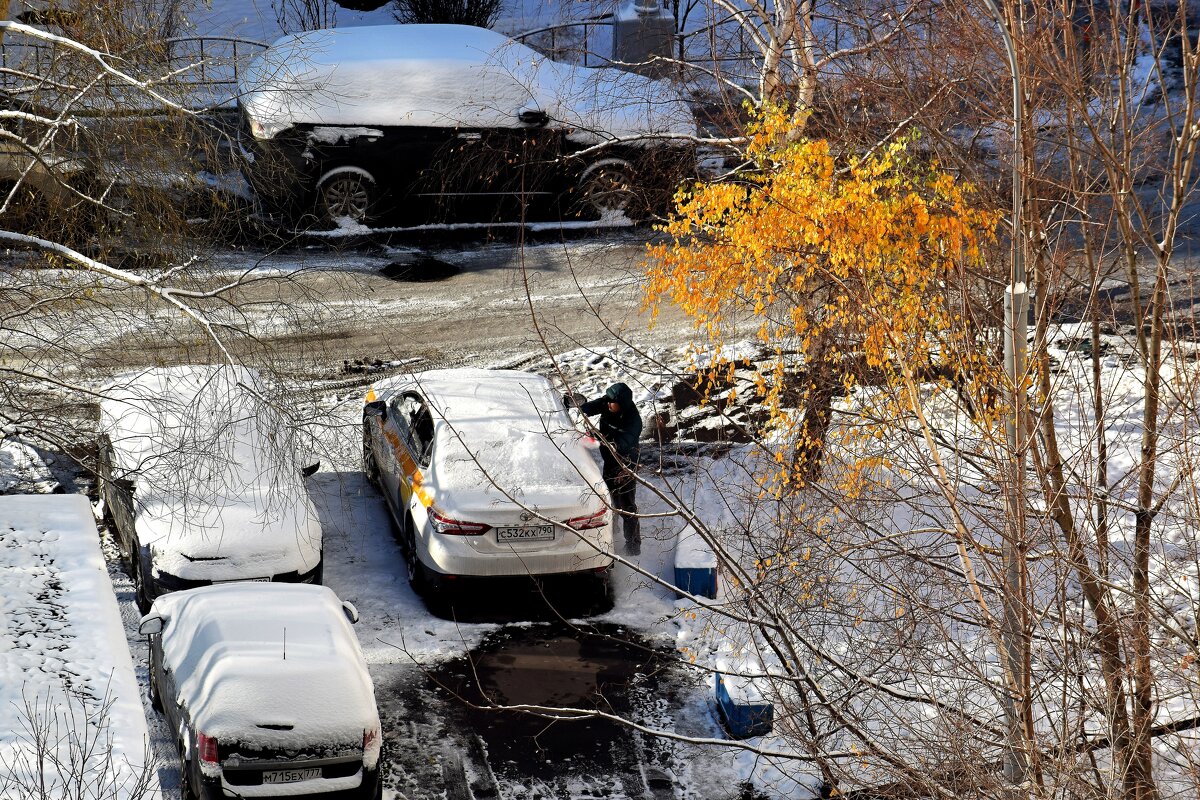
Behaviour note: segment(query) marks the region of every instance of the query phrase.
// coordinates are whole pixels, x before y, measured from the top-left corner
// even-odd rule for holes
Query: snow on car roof
[[[300,476],[291,429],[254,391],[265,389],[265,383],[255,370],[225,365],[151,368],[117,378],[102,388],[100,430],[108,435],[113,446],[114,477],[135,477],[138,533],[144,544],[172,538],[172,552],[156,552],[156,567],[178,574],[180,552],[195,558],[237,558],[239,553],[286,571],[313,565],[320,546],[320,529]],[[253,532],[253,552],[233,548],[227,534],[244,537]],[[300,563],[297,547],[308,555]]]
[[[246,450],[258,421],[271,412],[251,393],[250,388],[262,385],[262,380],[255,371],[225,364],[152,368],[118,377],[102,388],[100,429],[108,434],[113,445],[117,468],[123,472],[147,471],[162,463],[163,469],[176,470],[175,455],[186,458],[197,454],[186,451],[203,443],[221,441],[233,443],[237,450]],[[251,464],[256,460],[253,453],[238,452],[230,455],[251,456]]]
[[[482,127],[521,128],[516,115],[524,109],[541,108],[558,126],[570,128],[572,139],[593,143],[616,137],[690,136],[696,132],[695,120],[683,98],[670,84],[619,70],[576,67],[551,61],[530,48],[487,29],[462,25],[382,25],[309,31],[282,37],[250,63],[238,80],[242,107],[268,138],[295,124],[369,126]]]
[[[196,728],[219,739],[230,738],[257,746],[274,746],[296,741],[362,745],[363,730],[376,724],[377,714],[373,689],[358,642],[336,595],[327,587],[301,584],[244,583],[213,586],[169,594],[156,600],[152,611],[166,620],[162,635],[163,657],[176,673],[181,702],[189,708]]]
[[[587,443],[589,439],[573,427],[551,382],[543,376],[512,370],[454,369],[434,370],[377,383],[373,388],[382,397],[414,388],[428,400],[437,420],[433,465],[438,478],[439,496],[444,497],[446,489],[465,491],[472,488],[487,493],[527,497],[535,490],[559,490],[579,498],[580,489],[595,485],[600,477]]]

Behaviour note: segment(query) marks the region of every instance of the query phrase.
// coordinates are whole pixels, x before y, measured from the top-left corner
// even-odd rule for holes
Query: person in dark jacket
[[[640,555],[640,522],[635,497],[637,481],[632,471],[638,459],[640,438],[643,424],[639,411],[634,403],[631,389],[623,382],[610,385],[603,396],[577,405],[580,411],[587,416],[600,415],[598,429],[602,440],[603,476],[610,493],[614,510],[621,514],[627,554]],[[572,395],[563,398],[568,406],[575,405]]]

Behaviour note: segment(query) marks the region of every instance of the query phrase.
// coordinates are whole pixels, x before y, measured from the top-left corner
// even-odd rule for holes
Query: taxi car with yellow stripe
[[[605,582],[612,563],[612,519],[609,496],[601,475],[596,440],[575,428],[550,380],[535,374],[510,370],[452,369],[417,373],[376,382],[367,393],[363,419],[363,454],[366,476],[380,489],[396,522],[411,584],[420,594],[444,588],[455,578],[535,575],[590,574]]]

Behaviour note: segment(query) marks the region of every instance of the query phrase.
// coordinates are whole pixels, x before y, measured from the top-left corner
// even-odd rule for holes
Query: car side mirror
[[[343,612],[351,624],[356,624],[359,620],[359,613],[354,605],[348,601],[343,601],[342,606]]]
[[[313,463],[302,467],[300,471],[302,477],[306,478],[311,476],[319,470],[321,465],[321,461],[316,461]]]
[[[518,112],[518,119],[521,124],[532,127],[545,127],[550,121],[550,117],[546,112],[540,109],[530,109],[526,108]]]
[[[386,421],[387,417],[387,410],[385,401],[376,401],[365,404],[364,414],[377,416],[382,420]]]
[[[138,631],[140,635],[147,636],[160,634],[164,626],[164,620],[158,613],[152,613],[143,617],[139,625]]]

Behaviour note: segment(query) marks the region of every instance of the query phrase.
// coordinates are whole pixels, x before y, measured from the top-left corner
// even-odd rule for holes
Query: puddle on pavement
[[[430,256],[422,255],[411,261],[395,261],[380,269],[380,274],[392,280],[412,282],[432,282],[445,280],[456,276],[462,272],[460,267]]]
[[[600,710],[636,719],[639,709],[666,687],[671,654],[650,647],[619,627],[603,625],[578,629],[562,624],[507,630],[485,641],[468,656],[445,665],[429,675],[447,698],[450,713],[460,721],[464,737],[477,736],[491,771],[502,785],[531,787],[572,785],[591,787],[595,796],[640,797],[646,792],[641,766],[648,758],[647,747],[638,733],[619,723],[601,719],[553,720],[527,714],[472,707],[523,704]]]

